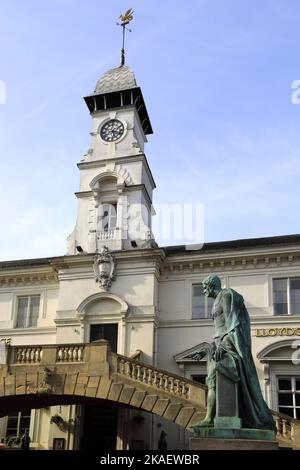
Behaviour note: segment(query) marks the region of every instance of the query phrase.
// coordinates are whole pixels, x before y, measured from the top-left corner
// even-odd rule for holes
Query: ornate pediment
[[[209,347],[209,343],[205,342],[203,342],[193,347],[175,355],[174,359],[178,364],[183,363],[193,362],[197,362],[201,361],[206,362],[206,359],[202,357],[202,353]]]

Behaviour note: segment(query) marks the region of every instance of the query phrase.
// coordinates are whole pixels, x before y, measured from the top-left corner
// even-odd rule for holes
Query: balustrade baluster
[[[32,349],[30,349],[29,360],[31,362],[35,362],[35,351],[32,347]]]
[[[140,381],[141,381],[141,367],[140,365],[136,365],[137,372],[136,377],[137,380]]]
[[[291,422],[290,425],[290,437],[293,442],[295,438],[295,427],[294,423]]]
[[[25,362],[29,362],[30,354],[30,349],[26,348],[25,353]]]
[[[274,417],[276,427],[277,435],[280,435],[281,434],[280,425],[280,418],[277,416]]]
[[[164,390],[168,391],[169,385],[169,380],[168,376],[164,375]]]
[[[283,437],[286,437],[287,435],[287,420],[283,418],[282,421],[282,433]]]
[[[158,388],[163,388],[163,375],[164,374],[160,373],[158,374],[159,378]]]
[[[78,355],[79,347],[74,347],[73,350],[73,361],[76,362],[78,361]]]
[[[67,352],[68,360],[68,362],[71,362],[72,360],[73,355],[73,351],[72,347],[70,347]]]
[[[78,350],[78,360],[79,362],[83,361],[84,349],[83,345],[82,347],[81,345]]]
[[[136,365],[133,363],[131,363],[131,377],[135,379],[136,377]]]
[[[59,363],[60,362],[62,362],[63,354],[62,348],[59,348],[58,351],[57,355]]]
[[[132,375],[132,367],[130,362],[128,361],[126,361],[125,364],[125,375],[129,376],[130,378]]]
[[[24,348],[22,348],[21,357],[21,362],[24,363],[25,361],[25,352],[26,352]]]
[[[21,349],[18,348],[17,351],[17,363],[21,363]]]
[[[63,359],[65,363],[67,360],[68,355],[68,351],[67,348],[64,348],[63,351]]]
[[[143,367],[143,374],[142,381],[143,383],[147,383],[147,373],[148,371],[146,367]]]
[[[122,374],[124,374],[125,368],[125,361],[123,359],[119,359],[121,360],[118,360],[118,372]]]
[[[189,394],[189,388],[188,384],[184,383],[183,391],[185,399],[186,398],[188,398]]]

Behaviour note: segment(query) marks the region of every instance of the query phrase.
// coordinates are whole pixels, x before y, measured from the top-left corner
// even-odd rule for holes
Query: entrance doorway
[[[106,451],[115,450],[116,448],[118,425],[118,407],[105,404],[106,405],[85,405],[84,410],[84,419],[83,434],[81,442],[81,449],[86,450],[97,450]],[[118,326],[117,324],[98,324],[90,326],[90,342],[96,341],[100,339],[104,339],[110,342],[112,352],[117,352]]]
[[[90,342],[92,342],[100,339],[104,339],[110,342],[111,350],[113,352],[117,352],[118,327],[118,325],[116,324],[98,324],[94,325],[91,325],[90,330]]]
[[[84,450],[111,451],[116,449],[118,417],[118,407],[103,405],[85,405],[84,416],[84,425],[81,448]]]

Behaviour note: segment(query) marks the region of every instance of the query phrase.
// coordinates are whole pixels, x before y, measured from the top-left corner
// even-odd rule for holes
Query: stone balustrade
[[[206,386],[205,386],[142,362],[139,360],[140,350],[130,358],[111,352],[108,341],[101,340],[90,344],[75,343],[77,344],[51,345],[15,346],[6,345],[6,365],[0,365],[0,374],[5,384],[3,390],[5,394],[12,395],[21,389],[29,393],[39,393],[51,390],[51,366],[55,368],[55,374],[63,376],[60,382],[66,386],[65,395],[74,394],[82,395],[86,393],[91,397],[95,392],[100,399],[118,400],[122,403],[127,403],[130,395],[134,407],[141,406],[144,410],[160,413],[159,406],[167,406],[164,416],[168,419],[173,420],[186,428],[191,422],[201,419],[205,405]],[[276,425],[278,445],[300,449],[300,421],[278,412],[272,411]],[[46,385],[39,384],[41,374],[46,374],[44,381]],[[50,365],[50,375],[47,377],[47,369]],[[1,417],[5,415],[6,409],[2,409]],[[120,393],[120,386],[125,391]],[[153,405],[156,400],[159,405]],[[136,391],[132,394],[134,387]]]
[[[44,351],[53,350],[53,348],[56,352],[56,363],[66,363],[83,362],[84,355],[85,345],[81,344],[72,344],[70,345],[60,345],[28,346],[12,347],[12,364],[23,365],[29,365],[40,364],[43,360]]]
[[[99,232],[98,237],[99,240],[112,240],[116,238],[117,234],[117,233],[116,229],[109,229],[111,230],[106,230]]]
[[[181,398],[188,399],[190,398],[190,392],[191,384],[186,380],[181,377],[174,375],[138,361],[119,355],[117,357],[117,372],[134,380],[141,383],[166,392],[176,395]]]
[[[13,362],[16,364],[36,364],[41,362],[43,355],[43,347],[41,346],[31,346],[29,347],[25,346],[21,346],[23,347],[18,347],[14,348]]]
[[[82,345],[69,345],[67,346],[61,346],[57,348],[57,362],[83,362],[84,346]]]
[[[287,444],[288,446],[296,448],[300,448],[300,421],[290,417],[290,416],[277,412],[272,410],[273,417],[276,425],[277,439],[282,442]]]

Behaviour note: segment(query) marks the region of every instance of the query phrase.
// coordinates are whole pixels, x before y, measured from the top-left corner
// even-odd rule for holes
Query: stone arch
[[[103,382],[103,386],[99,394],[100,384],[97,391],[86,386],[84,390],[81,383],[80,385],[81,389],[72,393],[49,393],[44,395],[34,391],[28,394],[4,396],[0,397],[0,419],[13,411],[20,411],[26,409],[39,409],[51,406],[79,404],[90,404],[105,403],[123,408],[125,407],[134,410],[139,410],[161,417],[182,427],[190,430],[192,425],[201,420],[205,414],[205,408],[198,408],[175,399],[169,399],[163,396],[148,393],[147,391],[118,380],[109,380],[104,377],[98,376],[87,377],[86,382],[93,381],[94,384]],[[16,380],[20,381],[22,379],[16,376]],[[100,396],[94,396],[97,392]]]
[[[278,377],[282,376],[298,374],[300,354],[299,353],[300,339],[297,340],[291,338],[280,341],[273,342],[265,347],[256,355],[262,366],[264,382],[265,397],[270,407],[274,409],[278,409]]]
[[[117,181],[117,187],[121,187],[127,185],[132,184],[132,179],[127,169],[120,165],[115,164],[112,169],[104,168],[100,171],[100,173],[93,178],[90,183],[90,187],[92,191],[97,191],[101,190],[101,183],[108,178],[115,178]]]
[[[81,302],[77,308],[78,315],[85,315],[90,307],[97,302],[103,302],[107,301],[111,303],[116,304],[116,308],[121,316],[125,316],[128,311],[128,304],[122,299],[118,296],[114,294],[106,292],[99,292],[88,297]]]
[[[276,360],[279,361],[285,360],[286,361],[292,361],[292,353],[297,349],[292,345],[295,343],[295,339],[288,339],[269,344],[265,347],[257,354],[257,358],[262,362],[267,362]],[[300,344],[300,340],[298,340],[298,348]]]
[[[93,178],[93,179],[90,183],[90,187],[93,191],[97,191],[101,190],[101,187],[106,180],[111,179],[115,179],[117,185],[123,185],[124,183],[123,179],[114,171],[104,171]]]
[[[205,387],[183,378],[130,358],[111,352],[109,344],[106,340],[101,340],[88,344],[79,343],[68,345],[20,346],[12,347],[9,357],[10,373],[6,366],[0,366],[0,375],[3,386],[0,390],[0,416],[5,416],[9,410],[28,407],[39,408],[59,404],[70,404],[91,399],[104,401],[155,414],[186,428],[201,419],[205,411]]]
[[[81,324],[85,324],[84,337],[85,341],[89,341],[90,332],[92,328],[92,325],[99,325],[112,324],[117,325],[117,350],[120,354],[125,352],[126,325],[125,319],[129,308],[127,303],[123,299],[116,295],[108,292],[99,292],[92,295],[83,300],[77,308],[77,317]]]

